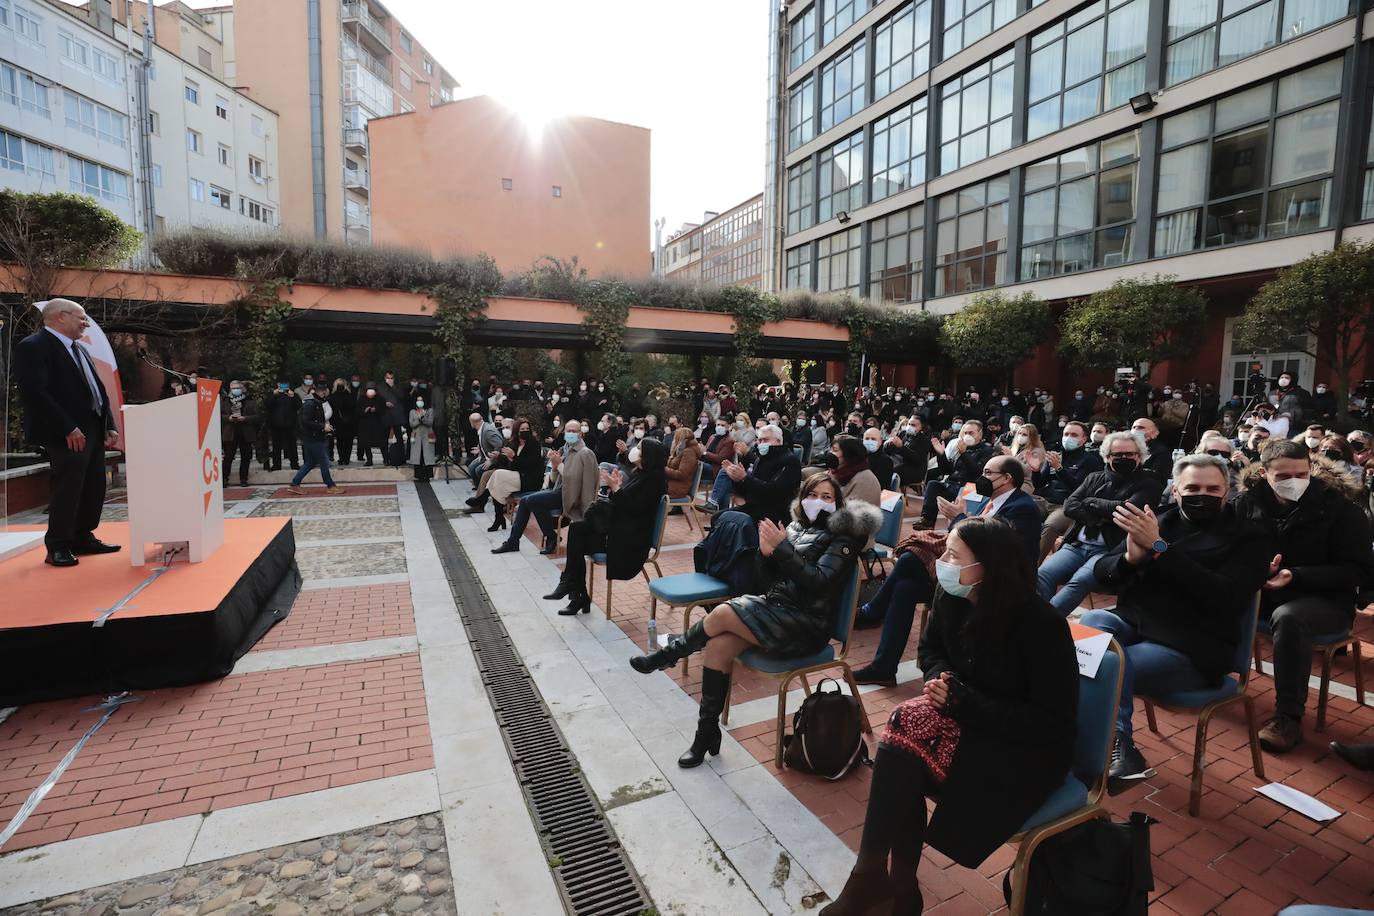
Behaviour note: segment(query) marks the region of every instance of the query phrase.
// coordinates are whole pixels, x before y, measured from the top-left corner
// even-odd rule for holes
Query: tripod
[[[436,423],[436,442],[438,457],[434,466],[443,468],[444,481],[446,485],[451,485],[451,468],[456,465],[451,456],[448,417],[447,393],[445,387],[435,385],[436,405],[442,405],[444,423]]]

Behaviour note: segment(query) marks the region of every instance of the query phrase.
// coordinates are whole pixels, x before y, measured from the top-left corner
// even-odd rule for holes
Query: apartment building
[[[649,227],[650,130],[590,117],[557,117],[535,130],[516,113],[489,96],[478,96],[370,121],[368,131],[372,157],[372,230],[376,241],[422,248],[436,255],[487,253],[506,272],[524,271],[543,256],[576,257],[591,275],[643,276],[645,243]]]
[[[701,224],[685,224],[665,242],[657,260],[657,274],[662,277],[687,282],[720,286],[731,285],[763,286],[764,195],[761,193],[722,213],[707,212]]]
[[[130,124],[130,81],[137,78],[136,60],[125,45],[54,4],[37,0],[0,0],[0,184],[27,192],[69,191],[94,197],[128,223],[142,227],[142,214],[135,182],[135,137]]]
[[[448,102],[459,84],[418,39],[377,0],[321,0],[317,3],[283,3],[279,0],[235,0],[233,4],[198,10],[222,36],[225,72],[246,96],[279,113],[280,221],[287,231],[365,243],[372,239],[372,159],[367,127],[372,119]]]
[[[232,87],[232,79],[226,71],[226,37],[221,19],[175,0],[155,8],[153,66],[149,74],[149,125],[152,154],[151,178],[156,217],[155,231],[195,226],[233,231],[276,231],[280,224],[280,191],[278,153],[278,114]],[[135,35],[141,37],[147,6],[130,0],[119,0],[113,12],[119,21],[131,23]]]
[[[1244,303],[1276,269],[1350,238],[1374,238],[1374,145],[1370,141],[1371,73],[1368,14],[1343,0],[917,0],[793,0],[773,28],[773,162],[766,193],[769,284],[774,287],[840,291],[903,306],[951,314],[978,290],[1028,291],[1057,304],[1087,295],[1122,277],[1163,274],[1204,287],[1212,303],[1199,354],[1184,364],[1158,367],[1154,377],[1215,383],[1228,394],[1244,383],[1250,355],[1233,347],[1231,328]],[[1287,351],[1257,354],[1272,375],[1285,368],[1309,388],[1325,372],[1296,340]],[[1022,381],[1063,387],[1084,383],[1056,361],[1048,344]]]

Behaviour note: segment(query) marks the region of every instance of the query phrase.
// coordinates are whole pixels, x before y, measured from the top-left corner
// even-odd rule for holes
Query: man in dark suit
[[[78,565],[77,556],[119,551],[119,546],[100,542],[93,534],[100,521],[105,492],[104,449],[117,445],[116,426],[109,399],[88,352],[79,342],[90,322],[82,306],[67,299],[52,299],[43,309],[44,328],[20,342],[15,349],[15,372],[24,408],[25,432],[31,442],[44,447],[50,456],[53,485],[49,508],[46,563],[61,567]]]

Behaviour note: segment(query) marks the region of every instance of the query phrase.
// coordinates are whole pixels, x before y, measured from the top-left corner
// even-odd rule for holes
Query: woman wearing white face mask
[[[433,430],[433,409],[422,396],[415,400],[413,408],[409,411],[408,426],[411,431],[410,438],[410,463],[414,466],[415,480],[429,480],[432,476],[432,468],[435,458],[435,434]]]
[[[769,655],[790,656],[814,654],[829,642],[836,610],[836,593],[847,580],[865,543],[879,528],[883,516],[877,508],[859,502],[848,506],[836,482],[827,474],[814,474],[803,483],[792,509],[793,521],[786,529],[766,518],[758,524],[760,567],[769,584],[764,594],[740,596],[716,607],[682,636],[670,638],[668,646],[648,655],[631,659],[631,666],[642,673],[665,669],[691,654],[705,649],[701,702],[697,730],[691,747],[677,762],[684,768],[699,766],[709,754],[719,754],[721,735],[718,719],[728,698],[733,660],[746,649],[757,646]]]
[[[936,567],[939,584],[918,654],[925,681],[924,694],[895,708],[878,749],[858,859],[839,898],[821,911],[821,916],[848,916],[872,912],[921,913],[923,901],[916,874],[926,844],[966,867],[976,867],[1013,835],[1063,782],[1071,764],[1076,717],[1078,678],[1075,649],[1065,621],[1036,596],[1029,558],[1012,528],[993,518],[970,518],[950,536]],[[939,796],[927,828],[927,797]]]

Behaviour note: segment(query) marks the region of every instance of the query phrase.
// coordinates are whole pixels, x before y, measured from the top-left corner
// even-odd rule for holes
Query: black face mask
[[[1135,471],[1138,465],[1138,461],[1134,458],[1113,458],[1110,463],[1111,470],[1117,474],[1123,476],[1129,475]]]
[[[1179,499],[1179,504],[1184,516],[1190,523],[1200,526],[1206,525],[1217,519],[1221,515],[1223,508],[1223,500],[1221,496],[1202,494],[1183,495]]]
[[[1327,459],[1335,462],[1343,461],[1343,455],[1340,451],[1332,449],[1334,450],[1326,450],[1323,454]]]
[[[983,497],[989,497],[993,494],[995,487],[992,481],[985,476],[979,476],[974,483],[976,493]]]

